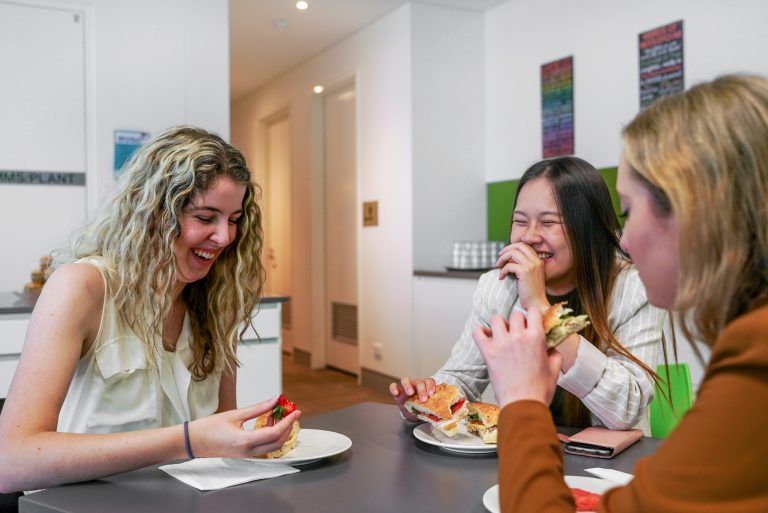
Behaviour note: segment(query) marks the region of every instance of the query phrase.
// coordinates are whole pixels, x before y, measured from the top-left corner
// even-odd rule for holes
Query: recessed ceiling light
[[[317,94],[318,94],[322,93],[324,89],[323,86],[319,85],[317,85],[313,87],[313,92]]]
[[[296,8],[300,10],[306,10],[309,6],[308,2],[303,0],[296,2]]]

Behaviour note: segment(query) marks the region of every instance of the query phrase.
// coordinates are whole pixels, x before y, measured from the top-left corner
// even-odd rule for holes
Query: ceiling
[[[300,12],[295,6],[295,0],[229,0],[230,32],[230,93],[232,101],[236,101],[274,78],[286,72],[408,2],[408,0],[308,0],[309,8]],[[510,0],[417,0],[412,2],[483,12]]]

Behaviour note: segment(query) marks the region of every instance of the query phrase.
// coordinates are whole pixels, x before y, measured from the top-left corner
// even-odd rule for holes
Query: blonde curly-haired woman
[[[241,429],[243,423],[272,408],[276,399],[236,410],[236,330],[250,319],[263,285],[261,213],[243,154],[216,135],[192,126],[168,129],[141,148],[126,165],[114,196],[97,218],[83,228],[69,248],[54,254],[54,269],[33,311],[21,359],[0,419],[0,492],[35,489],[95,478],[185,457],[249,457],[281,448],[300,412],[293,413],[274,426],[255,431]]]

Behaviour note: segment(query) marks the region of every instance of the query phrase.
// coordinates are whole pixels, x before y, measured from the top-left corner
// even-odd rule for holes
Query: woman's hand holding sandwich
[[[400,383],[390,383],[389,390],[393,397],[395,402],[405,419],[414,422],[419,420],[405,408],[405,403],[409,396],[417,393],[421,402],[426,402],[435,392],[437,386],[433,378],[416,378],[402,377]]]
[[[189,423],[189,438],[192,451],[196,457],[224,457],[247,458],[258,456],[281,448],[291,433],[293,423],[300,417],[301,412],[297,410],[291,413],[272,426],[255,430],[243,429],[244,423],[272,410],[277,400],[276,398],[239,409],[231,410],[198,419]]]
[[[501,315],[496,315],[491,318],[490,328],[480,326],[474,330],[473,337],[486,362],[495,393],[501,407],[518,400],[535,400],[548,405],[551,401],[555,391],[556,383],[562,364],[562,356],[555,350],[547,351],[541,313],[538,308],[532,307],[527,310],[527,318],[520,312],[512,312],[508,323]]]

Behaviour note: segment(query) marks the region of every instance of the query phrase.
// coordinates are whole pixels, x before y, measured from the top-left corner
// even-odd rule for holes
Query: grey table
[[[354,443],[349,451],[322,461],[300,467],[302,472],[277,478],[249,483],[217,491],[202,492],[179,482],[154,466],[94,481],[56,487],[22,498],[19,503],[21,513],[44,512],[112,513],[131,512],[159,513],[192,512],[344,513],[439,512],[486,512],[482,502],[482,494],[496,482],[498,460],[495,454],[464,456],[446,452],[437,447],[416,440],[412,433],[413,427],[402,422],[394,405],[363,403],[345,409],[302,419],[302,427],[335,431],[347,435]],[[582,469],[598,466],[630,471],[637,459],[654,451],[661,440],[645,438],[611,460],[565,455],[566,474],[587,475]]]

